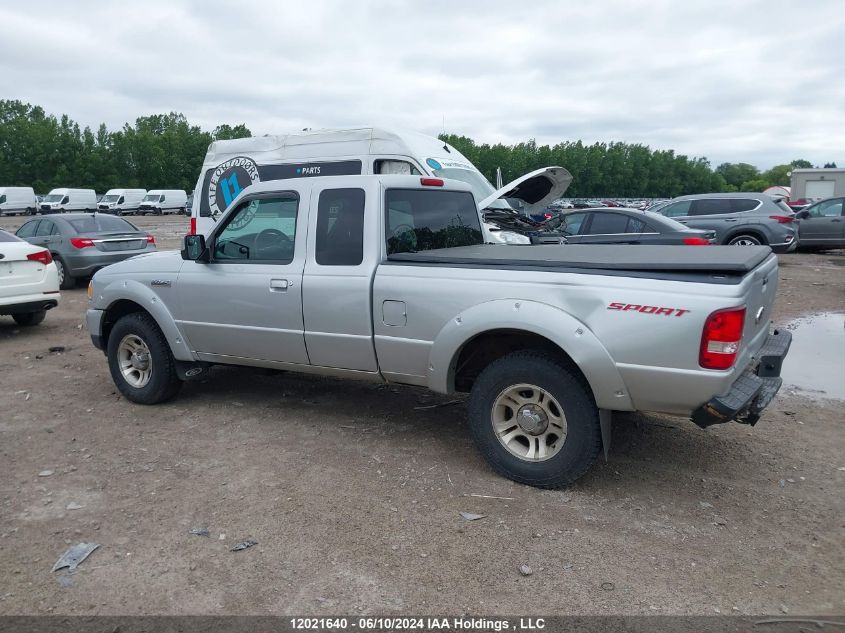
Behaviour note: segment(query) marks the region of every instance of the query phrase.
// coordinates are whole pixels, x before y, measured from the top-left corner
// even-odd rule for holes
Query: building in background
[[[837,196],[845,196],[845,169],[837,168],[814,168],[812,169],[794,169],[791,173],[791,196],[792,201],[803,200],[819,200]]]

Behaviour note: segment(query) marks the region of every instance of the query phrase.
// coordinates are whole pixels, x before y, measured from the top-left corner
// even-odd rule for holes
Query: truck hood
[[[525,212],[530,214],[543,209],[554,200],[559,199],[568,188],[572,180],[572,175],[564,168],[557,166],[552,166],[539,169],[524,175],[508,183],[480,202],[478,206],[481,211],[485,210],[495,201],[499,199],[510,198],[519,200],[525,203]]]
[[[95,275],[104,276],[145,273],[144,274],[178,273],[184,262],[179,251],[157,251],[138,255],[110,265],[98,271]]]

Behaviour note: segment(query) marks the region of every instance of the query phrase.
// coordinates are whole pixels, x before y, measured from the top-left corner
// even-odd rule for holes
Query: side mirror
[[[183,260],[205,262],[209,262],[209,255],[206,247],[204,235],[198,234],[193,234],[184,236],[183,247],[181,254]]]

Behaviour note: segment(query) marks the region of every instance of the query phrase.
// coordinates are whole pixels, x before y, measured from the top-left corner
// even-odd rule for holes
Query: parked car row
[[[484,217],[495,223],[506,221],[508,230],[522,233],[530,237],[532,243],[564,242],[571,243],[677,243],[694,244],[695,231],[707,233],[699,236],[712,244],[745,246],[766,245],[776,252],[790,252],[797,248],[818,249],[845,247],[845,198],[841,197],[816,202],[795,213],[784,200],[760,193],[715,193],[684,196],[652,204],[646,211],[616,206],[596,206],[590,201],[583,201],[578,206],[558,201],[546,208],[545,213],[516,219],[500,214],[488,214]],[[684,228],[693,233],[683,233]]]
[[[58,188],[51,190],[46,196],[37,196],[31,187],[0,187],[0,215],[26,215],[96,211],[118,215],[160,215],[168,213],[178,213],[187,214],[190,206],[189,197],[184,190],[170,190],[158,189],[152,190],[119,188],[110,190],[104,195],[98,197],[93,189],[67,188]]]

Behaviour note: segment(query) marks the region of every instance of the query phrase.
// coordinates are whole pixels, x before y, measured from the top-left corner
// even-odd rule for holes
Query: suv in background
[[[792,210],[783,201],[776,201],[766,194],[758,193],[712,193],[677,197],[655,211],[693,228],[716,231],[716,243],[724,245],[769,245],[774,252],[789,252],[795,249],[798,243]]]

